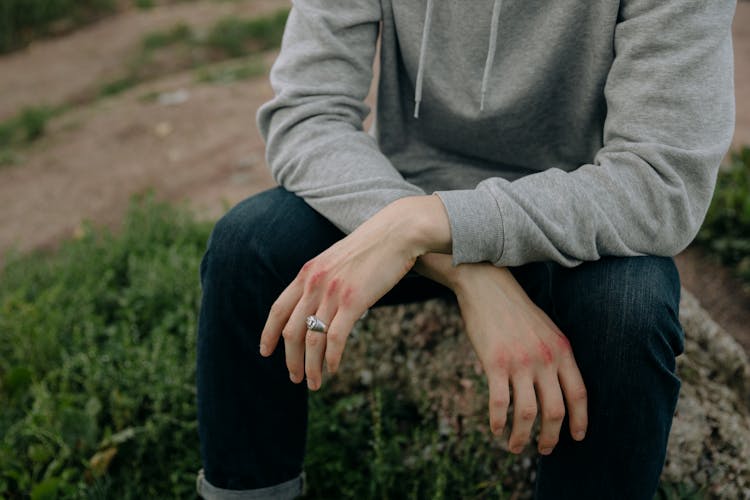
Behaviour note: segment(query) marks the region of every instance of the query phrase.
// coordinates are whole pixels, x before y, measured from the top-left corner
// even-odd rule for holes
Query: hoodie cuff
[[[452,240],[452,260],[453,266],[465,263],[473,263],[487,261],[494,263],[499,261],[503,253],[504,241],[504,232],[502,215],[497,202],[489,192],[480,190],[451,190],[449,191],[436,191],[432,194],[439,196],[445,207],[448,215]]]

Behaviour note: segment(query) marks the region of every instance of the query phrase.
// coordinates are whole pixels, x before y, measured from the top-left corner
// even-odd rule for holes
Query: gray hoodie
[[[731,29],[736,0],[294,0],[279,54],[270,75],[276,96],[258,111],[258,126],[267,143],[267,160],[276,182],[296,194],[347,234],[397,198],[436,192],[445,205],[451,226],[454,264],[487,261],[503,267],[550,259],[568,267],[604,256],[675,255],[695,237],[710,202],[719,164],[729,147],[734,125],[733,55]],[[365,132],[362,124],[370,109],[362,102],[370,86],[378,34],[381,38],[380,70],[375,131]]]

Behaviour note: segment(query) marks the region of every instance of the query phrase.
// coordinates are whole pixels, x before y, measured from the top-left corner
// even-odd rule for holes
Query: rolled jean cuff
[[[196,488],[198,495],[205,500],[291,500],[300,496],[304,493],[305,485],[305,475],[304,471],[298,476],[292,479],[269,487],[246,490],[231,490],[219,488],[213,485],[206,480],[203,469],[201,469],[198,474]]]

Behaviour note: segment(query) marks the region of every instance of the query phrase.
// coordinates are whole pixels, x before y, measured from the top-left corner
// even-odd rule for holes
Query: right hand
[[[586,389],[568,340],[554,323],[527,295],[507,268],[500,268],[488,263],[464,264],[452,268],[450,255],[429,254],[420,258],[415,270],[452,288],[457,298],[468,336],[488,378],[490,425],[494,434],[499,435],[503,432],[510,400],[509,387],[513,386],[513,425],[508,445],[512,453],[520,453],[530,438],[532,426],[538,412],[537,397],[539,401],[541,421],[538,449],[541,454],[550,454],[557,443],[567,403],[570,432],[574,439],[579,441],[584,438],[588,423]]]

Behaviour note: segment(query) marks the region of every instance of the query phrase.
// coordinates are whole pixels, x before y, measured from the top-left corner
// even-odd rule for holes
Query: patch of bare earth
[[[132,9],[111,17],[105,18],[92,25],[62,37],[38,41],[21,51],[0,57],[0,121],[7,119],[26,106],[55,105],[86,100],[97,94],[101,84],[123,76],[127,62],[137,49],[143,37],[151,32],[166,30],[182,23],[197,29],[208,28],[221,18],[228,16],[251,17],[269,14],[278,9],[289,7],[291,1],[275,0],[236,0],[231,2],[199,1],[182,3],[145,10]]]

